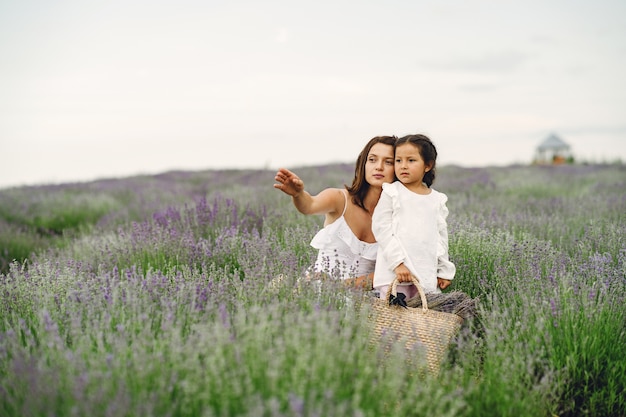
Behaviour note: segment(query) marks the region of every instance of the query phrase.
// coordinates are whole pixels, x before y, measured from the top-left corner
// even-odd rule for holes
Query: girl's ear
[[[428,172],[432,169],[433,165],[432,161],[430,164],[426,165],[425,169],[425,173]]]

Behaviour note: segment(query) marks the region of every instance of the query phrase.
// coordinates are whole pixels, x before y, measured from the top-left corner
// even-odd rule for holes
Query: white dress
[[[334,278],[345,279],[366,275],[374,271],[378,247],[378,243],[370,243],[359,240],[347,224],[344,216],[346,211],[348,202],[347,192],[343,191],[346,201],[342,215],[332,223],[327,225],[314,236],[310,244],[318,250],[318,255],[313,267],[314,271],[328,274]]]
[[[437,277],[453,280],[456,270],[455,265],[449,260],[447,222],[448,210],[446,204],[448,196],[431,188],[429,195],[421,195],[408,190],[400,181],[389,184],[383,184],[383,192],[372,216],[372,230],[379,244],[373,284],[374,288],[390,285],[395,277],[394,269],[402,263],[419,279],[426,293],[441,292],[437,286]]]

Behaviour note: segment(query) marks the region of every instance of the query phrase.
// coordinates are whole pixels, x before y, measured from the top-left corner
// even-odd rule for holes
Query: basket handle
[[[422,303],[422,307],[423,311],[427,311],[428,307],[425,293],[420,283],[418,278],[412,274],[411,277],[412,282],[417,289],[421,299]],[[391,284],[390,292],[395,298],[397,295],[397,287],[399,282],[397,277],[395,277]]]

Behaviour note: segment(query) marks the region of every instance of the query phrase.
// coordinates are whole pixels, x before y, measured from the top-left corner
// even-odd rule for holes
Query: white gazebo
[[[561,164],[572,161],[571,147],[559,137],[555,134],[551,134],[542,142],[537,146],[535,156],[534,162],[538,164]]]

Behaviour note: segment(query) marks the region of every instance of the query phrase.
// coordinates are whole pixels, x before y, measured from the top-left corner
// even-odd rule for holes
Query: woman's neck
[[[372,214],[379,200],[382,193],[382,187],[373,188],[375,187],[370,187],[367,192],[363,201],[364,206],[369,213]]]

